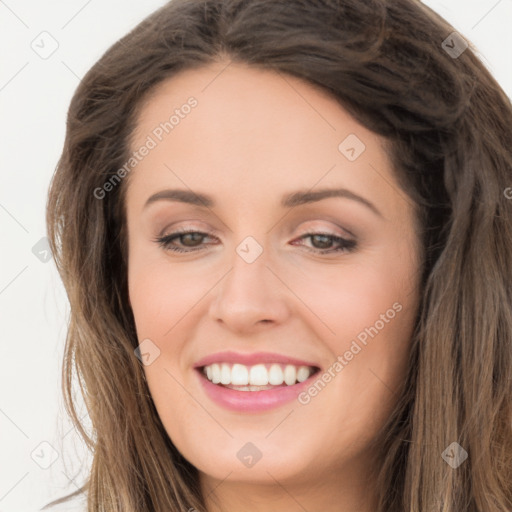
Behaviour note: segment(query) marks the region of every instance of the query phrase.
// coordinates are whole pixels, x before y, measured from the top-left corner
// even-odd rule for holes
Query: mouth
[[[310,385],[315,377],[321,370],[320,366],[313,363],[276,354],[265,353],[251,354],[242,354],[231,352],[223,352],[206,357],[197,363],[194,368],[206,396],[216,404],[228,410],[248,413],[253,412],[257,413],[278,407],[297,399],[299,394]]]
[[[313,366],[273,363],[261,363],[253,365],[248,365],[237,363],[222,362],[199,367],[198,370],[208,381],[215,385],[238,391],[247,392],[254,392],[270,390],[280,387],[290,387],[305,381],[320,371],[320,368]]]

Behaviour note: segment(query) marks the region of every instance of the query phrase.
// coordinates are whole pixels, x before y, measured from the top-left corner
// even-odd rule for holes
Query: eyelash
[[[339,243],[340,247],[336,249],[315,249],[307,248],[308,252],[319,254],[340,253],[349,253],[354,251],[357,246],[357,242],[353,240],[348,240],[332,234],[326,233],[316,232],[314,233],[307,233],[300,236],[299,239],[310,238],[314,236],[322,236],[327,237],[333,241]],[[197,251],[202,249],[190,248],[186,250],[170,244],[175,239],[188,234],[196,234],[210,236],[208,233],[184,229],[155,239],[154,241],[167,250],[178,253],[189,253]]]

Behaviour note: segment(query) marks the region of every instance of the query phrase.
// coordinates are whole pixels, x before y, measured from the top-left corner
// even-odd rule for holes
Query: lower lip
[[[198,370],[199,379],[206,393],[212,401],[221,406],[232,411],[243,412],[259,412],[272,409],[293,401],[305,389],[311,384],[311,380],[316,376],[316,373],[312,375],[306,380],[291,386],[282,386],[267,390],[257,391],[240,391],[214,384],[205,377],[201,370]]]

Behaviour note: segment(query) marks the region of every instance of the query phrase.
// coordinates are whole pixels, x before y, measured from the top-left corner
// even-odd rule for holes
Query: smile
[[[208,399],[225,409],[238,412],[253,413],[263,412],[286,404],[295,401],[299,394],[310,385],[316,374],[320,371],[320,367],[313,363],[278,354],[265,353],[245,354],[230,352],[215,353],[195,363],[194,369],[199,378],[200,384]]]
[[[202,370],[207,379],[214,384],[219,384],[240,391],[260,391],[284,385],[290,386],[303,382],[311,376],[315,371],[315,367],[277,364],[258,364],[251,366],[238,363],[233,364],[227,363],[213,364],[204,366]]]

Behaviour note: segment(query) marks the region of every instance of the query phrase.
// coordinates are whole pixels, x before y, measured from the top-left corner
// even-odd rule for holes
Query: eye
[[[308,251],[320,254],[335,253],[346,253],[353,252],[357,246],[357,242],[354,240],[349,240],[330,233],[307,233],[298,238],[301,240],[309,238],[313,246],[317,245],[321,247],[306,248]],[[334,242],[335,248],[330,248]]]
[[[191,230],[184,229],[158,238],[154,241],[156,242],[165,249],[175,252],[186,253],[201,250],[200,243],[204,238],[209,236],[210,234]],[[185,248],[181,248],[173,243],[178,238]],[[194,247],[200,247],[198,249]]]
[[[207,233],[184,229],[155,239],[154,241],[167,250],[179,253],[188,253],[201,250],[202,242],[211,235]],[[353,252],[357,246],[356,240],[349,240],[330,233],[307,233],[298,238],[298,240],[310,239],[314,247],[303,246],[310,252],[321,254],[336,253],[346,253]],[[175,241],[179,241],[181,245],[176,245]]]

